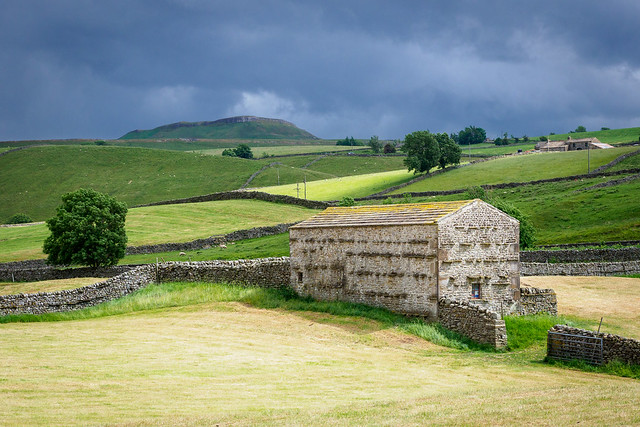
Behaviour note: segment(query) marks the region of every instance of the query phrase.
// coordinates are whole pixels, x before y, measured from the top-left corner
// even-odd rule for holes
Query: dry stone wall
[[[593,331],[570,327],[565,325],[556,325],[548,331],[573,335],[601,338],[603,347],[602,351],[603,355],[603,362],[605,363],[616,360],[635,365],[640,365],[640,340],[632,339],[606,333],[600,333]]]
[[[438,303],[438,321],[446,328],[469,338],[480,343],[487,344],[497,348],[503,348],[507,346],[507,334],[505,322],[501,319],[499,314],[478,306],[462,301],[458,301],[447,299],[440,299]]]
[[[569,249],[553,250],[521,251],[520,256],[520,261],[534,263],[566,263],[589,262],[602,262],[604,259],[607,262],[614,262],[633,261],[640,260],[640,247],[628,247],[624,248],[608,248],[573,250]]]
[[[521,263],[521,276],[527,276],[554,275],[581,276],[604,276],[623,275],[640,274],[640,261],[630,261],[626,262],[600,262],[578,263],[531,263],[525,262]]]
[[[531,287],[520,287],[520,299],[518,304],[516,313],[520,315],[526,315],[546,313],[557,317],[557,297],[555,291],[552,289],[542,289]]]
[[[141,266],[102,282],[79,288],[47,293],[23,294],[0,296],[0,315],[19,314],[23,313],[40,314],[51,312],[69,311],[88,307],[119,298],[144,287],[155,281],[196,281],[225,282],[266,287],[275,287],[288,286],[289,276],[289,259],[285,257],[251,260],[180,263],[176,262]]]

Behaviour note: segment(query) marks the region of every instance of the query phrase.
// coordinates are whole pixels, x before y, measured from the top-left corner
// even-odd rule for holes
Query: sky
[[[399,139],[416,130],[453,133],[472,125],[484,128],[490,138],[503,134],[535,136],[567,132],[581,125],[591,130],[640,126],[640,1],[634,0],[475,0],[411,1],[291,0],[221,1],[193,0],[0,0],[0,140],[83,138],[115,139],[134,129],[147,129],[181,121],[208,121],[242,114],[287,120],[321,138],[366,138]]]

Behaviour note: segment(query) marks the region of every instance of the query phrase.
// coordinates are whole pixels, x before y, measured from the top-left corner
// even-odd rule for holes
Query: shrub
[[[355,205],[355,202],[353,198],[351,197],[346,196],[341,199],[339,203],[339,206],[344,206],[346,207]]]
[[[7,224],[16,224],[29,223],[33,222],[33,219],[28,215],[23,213],[19,213],[12,216],[11,216],[7,222]]]
[[[390,143],[386,143],[382,151],[386,154],[391,154],[396,152],[396,150],[395,146]]]
[[[410,204],[408,203],[413,203],[413,197],[411,193],[404,193],[403,196],[403,203]]]

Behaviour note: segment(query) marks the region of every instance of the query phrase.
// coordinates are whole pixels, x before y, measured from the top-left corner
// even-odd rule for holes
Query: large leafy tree
[[[48,263],[56,265],[65,265],[69,264],[86,265],[93,267],[115,265],[125,254],[127,239],[125,231],[126,205],[107,195],[91,190],[82,189],[62,195],[62,204],[57,208],[55,216],[46,222],[52,234],[44,241],[43,252],[48,255]]]
[[[400,149],[408,155],[404,160],[405,165],[407,166],[409,171],[416,173],[428,172],[432,168],[438,165],[440,157],[440,148],[435,135],[428,131],[416,131],[405,136],[404,145]]]
[[[468,126],[463,130],[459,132],[457,142],[461,145],[479,144],[486,140],[486,131],[479,127],[472,126]]]
[[[444,169],[446,165],[450,164],[454,165],[460,163],[461,151],[460,147],[450,136],[445,133],[439,133],[435,135],[438,142],[439,147],[440,151],[440,157],[438,163],[440,167]]]

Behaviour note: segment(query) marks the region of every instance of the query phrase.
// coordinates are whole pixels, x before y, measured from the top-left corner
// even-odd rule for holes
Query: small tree
[[[91,190],[81,189],[62,196],[62,204],[56,209],[56,216],[46,221],[52,234],[44,241],[43,252],[48,255],[48,263],[56,265],[76,264],[94,267],[115,265],[125,254],[127,239],[125,231],[126,205],[107,195]]]
[[[222,156],[235,157],[236,157],[236,153],[234,149],[228,148],[226,149],[224,149],[222,153]]]
[[[33,222],[33,219],[28,215],[23,213],[19,213],[10,217],[8,221],[7,220],[7,224],[18,224],[29,223]]]
[[[479,144],[486,140],[486,132],[483,128],[472,126],[470,126],[459,132],[457,142],[461,145]]]
[[[390,143],[386,143],[384,146],[383,150],[384,154],[391,154],[396,152],[396,150],[395,146]]]
[[[234,151],[236,156],[242,158],[248,159],[252,159],[254,157],[251,148],[246,144],[241,144],[236,147]]]
[[[340,201],[338,205],[340,206],[347,207],[354,206],[355,204],[355,202],[353,198],[348,196],[344,196]]]
[[[382,148],[382,144],[379,140],[379,137],[374,135],[370,139],[368,143],[368,144],[374,153],[378,153],[380,152]]]
[[[585,127],[586,126],[581,125],[577,127],[574,132],[577,133],[581,132],[585,132],[587,131]]]
[[[416,131],[405,136],[405,142],[401,149],[408,155],[404,160],[404,164],[408,167],[408,170],[417,173],[427,172],[438,164],[440,157],[440,150],[438,142],[434,134],[427,131]]]
[[[435,135],[438,143],[440,151],[440,157],[438,161],[440,168],[444,169],[448,164],[454,165],[460,163],[461,153],[461,149],[459,145],[449,137],[448,133],[439,133]]]

